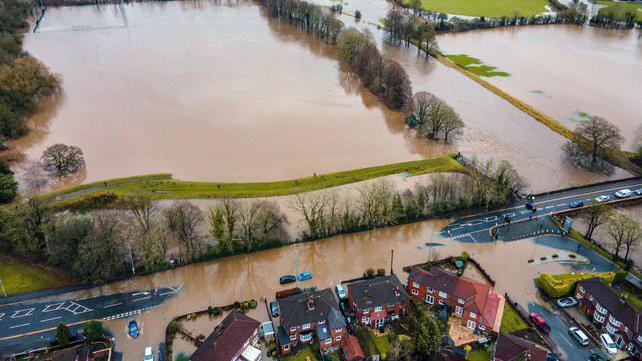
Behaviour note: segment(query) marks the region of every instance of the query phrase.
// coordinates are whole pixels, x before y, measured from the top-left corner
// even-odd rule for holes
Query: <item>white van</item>
[[[618,349],[616,345],[609,334],[605,333],[602,333],[600,337],[601,342],[608,354],[613,355],[617,354],[618,353]]]
[[[154,356],[152,347],[146,347],[144,353],[144,361],[154,361]]]

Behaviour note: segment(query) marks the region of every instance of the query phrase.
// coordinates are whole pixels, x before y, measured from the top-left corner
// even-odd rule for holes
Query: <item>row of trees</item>
[[[476,208],[488,208],[511,201],[517,192],[524,188],[524,183],[512,166],[506,162],[502,162],[495,168],[490,161],[481,165],[479,170],[472,171],[470,175],[434,175],[429,182],[417,184],[414,189],[398,193],[389,182],[378,182],[360,187],[357,197],[347,197],[341,198],[338,194],[330,192],[297,195],[292,207],[301,217],[305,226],[302,237],[306,239],[317,239],[341,233],[346,233],[371,229],[445,215],[458,210]]]
[[[329,43],[334,44],[337,40],[343,29],[343,23],[339,20],[335,18],[333,14],[328,8],[299,0],[261,0],[260,4],[266,8],[268,15],[279,20],[293,25]]]
[[[448,142],[449,137],[460,134],[464,124],[459,116],[449,105],[439,98],[434,95],[427,92],[419,92],[414,95],[406,111],[406,122],[411,129],[415,129],[417,136],[431,140],[436,139],[443,135],[444,141]]]
[[[621,257],[620,251],[624,251],[624,261],[629,262],[630,251],[638,247],[642,239],[642,230],[639,223],[626,214],[614,211],[606,205],[597,205],[587,209],[580,214],[580,217],[586,225],[586,230],[583,237],[592,241],[595,231],[606,226],[606,232],[609,236],[609,240],[608,244],[612,247],[615,259]]]
[[[432,22],[423,21],[415,17],[395,9],[390,9],[386,15],[384,22],[391,41],[400,43],[404,43],[407,48],[413,40],[417,46],[419,56],[423,50],[427,59],[431,51],[438,48],[436,37],[435,27]]]
[[[597,14],[591,19],[591,23],[606,28],[633,28],[635,25],[642,26],[642,20],[639,20],[638,16],[639,12],[636,8],[628,7],[625,5],[614,2],[608,6],[599,10]]]

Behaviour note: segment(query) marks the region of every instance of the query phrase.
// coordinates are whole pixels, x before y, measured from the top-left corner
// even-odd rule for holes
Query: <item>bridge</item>
[[[642,195],[634,193],[628,198],[619,198],[614,195],[619,190],[630,189],[631,191],[642,190],[642,177],[638,177],[615,181],[611,181],[537,195],[534,200],[521,200],[498,209],[460,218],[440,231],[443,235],[462,242],[478,243],[494,241],[489,233],[492,228],[499,225],[539,218],[552,215],[565,213],[593,206],[597,204],[609,204],[613,205],[634,200],[642,200]],[[570,203],[582,201],[584,206],[576,207],[571,207]],[[599,202],[595,199],[600,196],[609,196],[608,200]],[[528,202],[536,206],[536,210],[526,209]]]

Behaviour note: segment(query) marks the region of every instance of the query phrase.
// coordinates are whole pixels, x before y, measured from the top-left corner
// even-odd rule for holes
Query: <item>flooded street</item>
[[[440,48],[448,54],[467,54],[510,74],[510,77],[493,77],[487,79],[505,91],[573,129],[577,122],[591,115],[601,116],[619,127],[625,139],[623,149],[634,150],[637,141],[642,140],[642,72],[642,41],[637,30],[616,31],[590,27],[581,27],[569,25],[553,26],[536,26],[524,28],[504,28],[442,35],[438,37]]]

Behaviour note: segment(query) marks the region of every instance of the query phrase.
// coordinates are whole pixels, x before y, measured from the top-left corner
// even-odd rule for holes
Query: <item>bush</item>
[[[365,271],[363,275],[364,278],[373,278],[375,274],[375,270],[371,268],[370,268]]]
[[[88,341],[93,342],[100,339],[104,336],[104,329],[102,323],[98,321],[94,321],[92,320],[87,323],[84,330]]]
[[[252,309],[256,309],[258,304],[256,300],[252,299],[249,303],[249,307]]]
[[[172,336],[176,334],[178,330],[178,323],[176,320],[172,320],[169,324],[167,329],[167,333]]]
[[[573,292],[576,286],[577,282],[594,278],[603,278],[608,284],[612,283],[615,276],[615,272],[600,273],[592,274],[584,274],[580,273],[576,274],[565,274],[553,275],[545,272],[540,275],[536,282],[537,285],[540,290],[552,298],[557,298],[566,296]]]
[[[470,258],[470,256],[468,252],[465,251],[461,253],[461,257],[464,262],[467,262]]]
[[[385,276],[385,269],[381,268],[377,269],[377,276]]]

